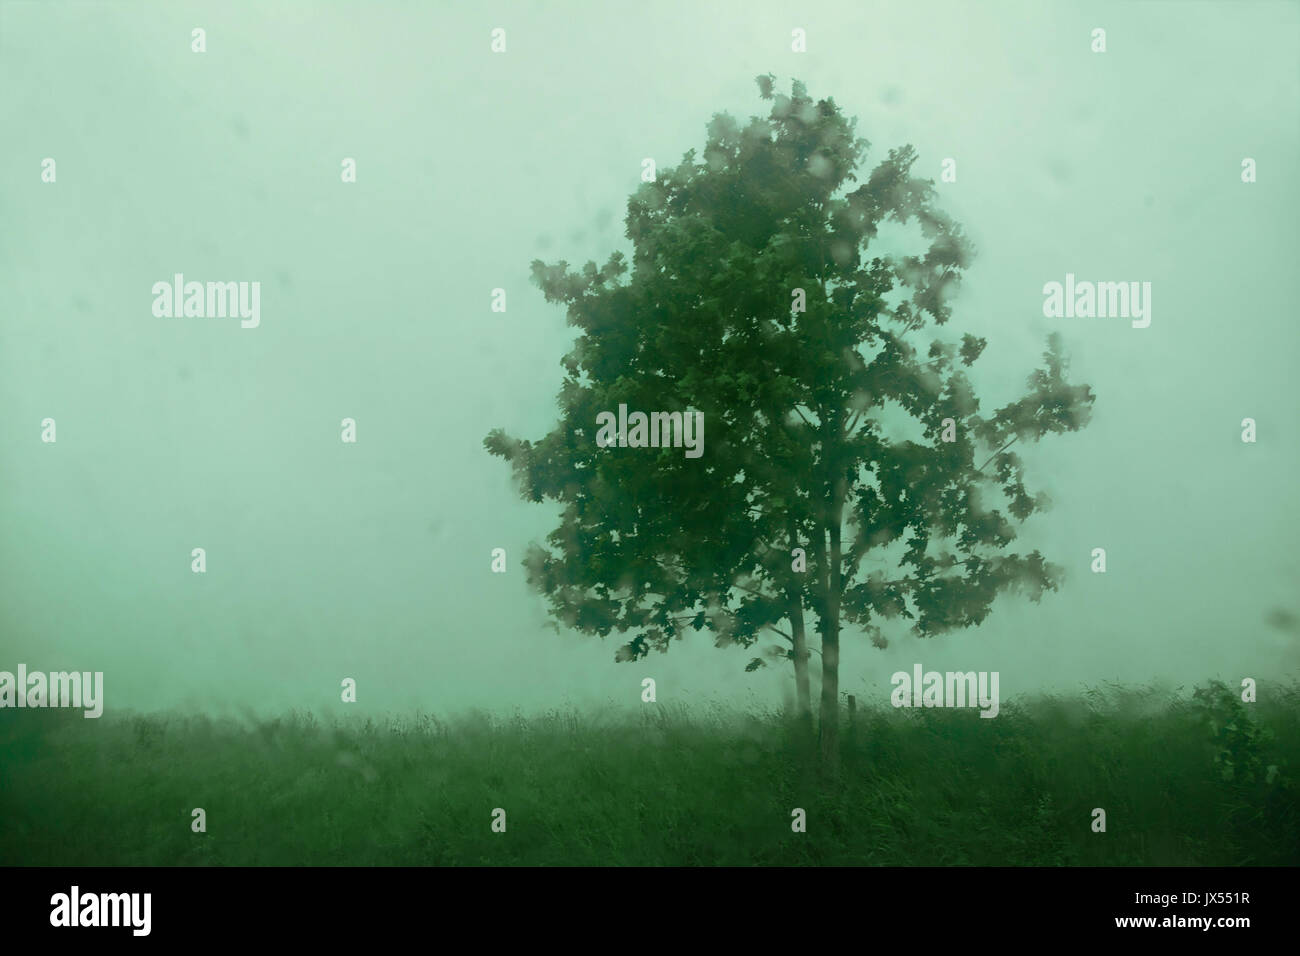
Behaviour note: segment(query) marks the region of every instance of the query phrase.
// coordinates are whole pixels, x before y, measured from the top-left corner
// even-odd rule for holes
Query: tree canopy
[[[1018,525],[1047,503],[1026,488],[1024,463],[1012,446],[1086,425],[1094,396],[1086,385],[1070,384],[1059,337],[1049,336],[1042,367],[1030,374],[1023,397],[985,414],[968,374],[987,344],[972,334],[946,335],[960,278],[973,253],[961,228],[939,209],[933,182],[913,175],[916,153],[908,146],[894,149],[859,182],[857,173],[869,146],[831,98],[814,101],[797,79],[786,96],[764,75],[757,82],[770,111],[741,126],[727,113],[713,116],[701,155],[692,150],[629,197],[625,223],[634,254],[612,253],[604,265],[533,262],[532,275],[549,302],[563,304],[579,335],[563,363],[558,424],[535,443],[492,431],[484,446],[511,463],[526,499],[561,503],[561,524],[526,559],[530,583],[546,596],[557,621],[585,633],[627,636],[616,658],[635,660],[693,631],[708,631],[719,645],[753,646],[765,630],[781,635],[780,656],[793,662],[800,710],[809,709],[807,611],[814,617],[821,658],[821,738],[831,760],[837,748],[839,635],[846,622],[884,645],[883,621],[901,619],[920,637],[979,624],[1000,592],[1018,590],[1034,600],[1058,584],[1061,571],[1037,551],[1013,551]],[[704,454],[694,459],[675,447],[600,447],[596,416],[620,407],[704,415]],[[909,229],[917,248],[895,248]]]

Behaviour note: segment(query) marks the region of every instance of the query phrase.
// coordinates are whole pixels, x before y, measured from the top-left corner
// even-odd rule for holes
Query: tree
[[[693,630],[710,630],[718,644],[753,645],[767,629],[786,639],[776,652],[794,665],[800,713],[810,714],[808,611],[821,638],[820,733],[822,755],[831,768],[838,762],[839,640],[846,623],[885,646],[884,621],[901,618],[921,637],[982,622],[998,592],[1017,590],[1035,600],[1057,587],[1060,571],[1037,552],[1010,553],[1018,525],[1047,503],[1024,487],[1024,464],[1011,446],[1086,425],[1094,398],[1088,386],[1068,384],[1059,338],[1050,335],[1043,368],[1032,373],[1024,396],[984,417],[968,374],[987,342],[970,334],[948,341],[936,335],[951,319],[950,301],[973,252],[960,228],[938,209],[932,182],[912,176],[913,148],[893,149],[859,186],[855,173],[868,146],[831,98],[814,102],[796,79],[788,96],[775,92],[771,75],[757,78],[770,113],[741,127],[727,113],[713,116],[702,158],[693,150],[629,197],[626,224],[633,260],[615,251],[603,266],[531,265],[547,301],[564,304],[579,336],[565,360],[559,424],[536,444],[491,432],[486,448],[511,462],[525,498],[563,504],[560,526],[525,559],[531,584],[546,595],[557,620],[583,632],[633,634],[616,657],[636,660]],[[703,413],[708,438],[698,459],[671,447],[600,447],[597,417],[622,405],[631,410]],[[885,223],[897,233],[919,232],[921,249],[906,255],[879,232]],[[806,551],[806,571],[798,566],[796,548]]]

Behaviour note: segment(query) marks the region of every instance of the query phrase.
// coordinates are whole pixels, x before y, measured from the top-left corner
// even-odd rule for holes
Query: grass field
[[[805,740],[783,715],[685,711],[647,704],[640,717],[561,713],[536,717],[472,715],[446,723],[428,716],[389,722],[343,720],[327,725],[307,715],[248,723],[191,716],[113,715],[86,721],[79,712],[0,710],[0,864],[13,865],[1288,865],[1300,864],[1300,686],[1261,685],[1258,703],[1243,704],[1231,688],[1208,684],[1197,693],[1111,688],[1070,699],[1042,698],[1005,703],[997,719],[979,719],[975,710],[860,710],[845,731],[842,768],[835,778],[821,773]],[[206,811],[207,832],[191,832],[191,810]],[[806,810],[807,832],[791,832],[793,809]],[[1106,833],[1092,832],[1093,808],[1106,811]],[[493,809],[506,810],[506,833],[491,830]]]

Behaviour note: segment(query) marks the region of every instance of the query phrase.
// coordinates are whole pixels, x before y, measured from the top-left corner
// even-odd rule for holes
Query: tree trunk
[[[838,686],[840,613],[842,585],[841,560],[842,556],[841,535],[843,494],[842,485],[836,488],[829,529],[830,545],[827,599],[825,603],[826,617],[823,628],[820,737],[822,766],[833,773],[839,769],[839,731]]]
[[[810,655],[807,644],[801,596],[796,595],[792,602],[790,614],[797,701],[797,717],[799,724],[805,728],[811,737],[812,728],[812,715],[809,670],[808,663]]]

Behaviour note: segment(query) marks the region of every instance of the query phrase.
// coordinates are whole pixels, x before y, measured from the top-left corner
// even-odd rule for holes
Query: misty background
[[[1300,673],[1297,475],[1300,471],[1295,297],[1300,163],[1300,8],[1291,3],[720,3],[278,4],[0,3],[0,669],[104,671],[107,712],[119,708],[339,712],[639,706],[642,678],[656,679],[659,703],[777,705],[793,684],[788,666],[743,672],[757,648],[716,650],[705,632],[632,665],[612,662],[617,644],[552,629],[518,562],[555,524],[556,508],[520,501],[507,466],[481,446],[492,427],[535,440],[550,429],[571,329],[528,279],[532,259],[580,264],[629,248],[621,222],[647,156],[665,169],[702,144],[712,114],[767,115],[753,77],[801,78],[814,98],[834,97],[871,145],[862,174],[905,142],[977,247],[948,328],[990,338],[973,380],[987,410],[1018,395],[1053,329],[1064,334],[1074,379],[1097,394],[1090,426],[1023,449],[1029,486],[1055,502],[1019,538],[1068,570],[1065,585],[1038,605],[1003,596],[980,628],[879,650],[849,629],[842,640],[841,691],[884,703],[895,669],[1000,671],[1002,696],[1110,682],[1267,679]],[[237,319],[154,318],[150,286],[179,272],[192,281],[261,281],[261,327],[242,330]],[[1083,281],[1151,281],[1151,327],[1134,330],[1127,319],[1044,319],[1042,286],[1070,272]],[[342,678],[357,679],[357,705],[339,703]],[[1092,548],[1107,549],[1107,574],[1090,573]],[[207,549],[207,574],[190,572],[192,548]],[[494,547],[507,549],[509,572],[490,573]],[[1258,183],[1241,183],[1242,158],[1258,161]],[[1258,421],[1258,443],[1241,443],[1242,418]],[[340,442],[341,419],[356,419],[358,443]],[[957,159],[958,182],[938,182],[945,157]],[[57,160],[57,184],[41,183],[42,158]],[[492,28],[506,29],[507,53],[490,53]],[[340,182],[342,158],[356,158],[357,183]],[[207,53],[190,52],[192,28],[207,30]],[[807,30],[808,53],[790,52],[793,28]],[[39,440],[44,417],[57,420],[57,444]],[[1090,52],[1093,27],[1106,29],[1107,53]],[[490,311],[495,287],[507,290],[507,312]]]

